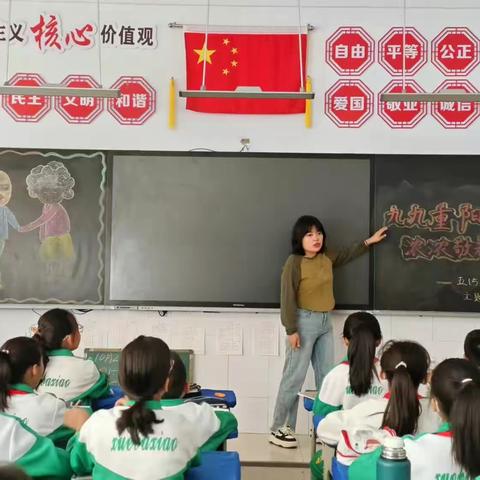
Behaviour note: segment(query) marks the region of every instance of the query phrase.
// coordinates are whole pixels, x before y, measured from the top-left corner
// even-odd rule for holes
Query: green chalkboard
[[[92,360],[100,371],[106,373],[109,378],[109,382],[110,386],[118,386],[119,363],[120,359],[121,349],[111,348],[85,348],[85,354],[86,358]],[[193,350],[174,350],[180,357],[185,365],[187,372],[187,381],[189,384],[193,383]]]

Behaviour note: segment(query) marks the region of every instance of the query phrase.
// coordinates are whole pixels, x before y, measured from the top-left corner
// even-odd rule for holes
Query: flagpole
[[[207,45],[208,41],[209,26],[210,14],[210,0],[207,0],[207,6],[205,32],[205,40],[203,50],[203,64],[202,79],[202,83],[200,89],[201,90],[206,90],[206,63],[208,47]]]
[[[312,100],[305,100],[305,127],[308,128],[312,128]],[[312,92],[312,86],[311,77],[307,75],[306,82],[306,93],[308,93]]]
[[[168,128],[170,129],[174,129],[175,127],[176,121],[175,98],[175,82],[173,77],[171,77],[169,85],[169,103],[168,124]]]

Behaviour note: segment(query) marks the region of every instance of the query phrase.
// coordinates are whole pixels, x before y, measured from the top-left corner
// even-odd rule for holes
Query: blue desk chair
[[[202,389],[201,389],[200,392],[200,396],[205,398],[212,399],[223,402],[230,408],[234,408],[237,402],[236,400],[236,396],[234,392],[229,390]]]
[[[201,465],[188,470],[185,475],[185,480],[241,480],[241,472],[240,461],[238,452],[206,452],[201,455]]]
[[[338,462],[336,457],[335,456],[332,460],[332,476],[333,480],[348,480],[348,471],[349,467]]]
[[[107,397],[96,399],[92,401],[92,410],[94,411],[102,409],[109,409],[113,408],[117,400],[123,397],[124,393],[119,386],[111,386],[110,389],[110,395]]]

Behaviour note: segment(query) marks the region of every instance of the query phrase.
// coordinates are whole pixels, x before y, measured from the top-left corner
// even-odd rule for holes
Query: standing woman
[[[283,268],[281,280],[281,320],[287,334],[286,356],[282,379],[279,387],[269,441],[273,444],[287,448],[295,448],[297,444],[294,434],[298,404],[298,394],[304,382],[310,361],[314,369],[316,388],[320,388],[324,377],[333,364],[333,344],[332,325],[328,314],[334,308],[335,302],[333,292],[333,269],[349,262],[367,251],[369,246],[385,239],[387,228],[383,227],[367,240],[355,244],[336,253],[326,250],[326,234],[322,224],[316,217],[307,215],[299,217],[292,230],[292,253],[288,258]]]

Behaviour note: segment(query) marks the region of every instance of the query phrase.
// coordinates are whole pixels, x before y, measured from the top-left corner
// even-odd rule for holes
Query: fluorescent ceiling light
[[[109,98],[116,98],[120,97],[121,93],[119,89],[91,88],[78,88],[74,87],[70,88],[59,84],[49,84],[38,86],[27,86],[2,84],[4,85],[0,85],[0,94],[5,95],[27,95],[46,96],[69,97],[86,97]]]
[[[408,102],[413,101],[433,103],[438,102],[480,102],[480,93],[474,93],[466,92],[463,90],[457,90],[451,89],[438,92],[430,93],[410,93],[406,92],[390,93],[384,93],[380,95],[380,100],[387,102]]]
[[[227,98],[250,99],[299,99],[310,100],[315,97],[315,92],[291,92],[269,91],[263,91],[258,87],[237,87],[237,89],[232,91],[214,90],[179,90],[179,96],[183,98]]]

